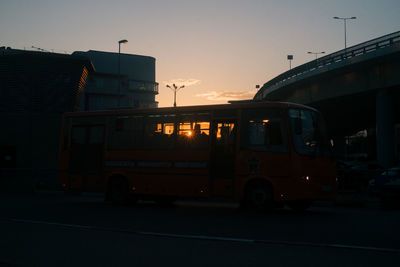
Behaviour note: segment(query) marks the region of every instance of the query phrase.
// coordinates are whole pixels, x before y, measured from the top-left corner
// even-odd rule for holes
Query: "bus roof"
[[[175,107],[150,108],[128,109],[120,109],[104,110],[90,111],[70,112],[64,113],[64,116],[69,117],[94,116],[105,116],[109,115],[130,114],[155,114],[153,113],[165,114],[173,112],[202,112],[213,110],[233,109],[244,108],[251,108],[264,107],[267,105],[268,107],[289,108],[297,108],[308,109],[312,110],[317,111],[317,110],[311,107],[305,105],[294,103],[287,102],[257,101],[247,102],[226,104],[206,105],[187,106]]]

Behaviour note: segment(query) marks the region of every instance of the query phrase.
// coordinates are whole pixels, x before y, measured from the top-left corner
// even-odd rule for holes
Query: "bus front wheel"
[[[245,207],[249,209],[262,210],[271,209],[273,206],[273,195],[272,188],[266,184],[252,184],[247,187],[246,190],[244,202]]]

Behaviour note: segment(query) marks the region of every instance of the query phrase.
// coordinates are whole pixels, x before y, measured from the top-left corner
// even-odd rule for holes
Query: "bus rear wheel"
[[[244,204],[247,209],[260,210],[264,210],[271,209],[273,206],[273,195],[272,188],[269,186],[265,184],[254,184],[247,187],[245,194]]]

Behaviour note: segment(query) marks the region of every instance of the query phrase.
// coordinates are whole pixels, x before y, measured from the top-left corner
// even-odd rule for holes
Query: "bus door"
[[[233,196],[233,182],[235,174],[236,142],[237,125],[235,120],[213,120],[211,159],[211,176],[210,174],[211,181],[210,186],[212,196]]]
[[[104,125],[73,125],[71,131],[71,141],[69,165],[68,171],[69,185],[72,190],[85,191],[91,191],[102,190],[104,187],[103,181],[101,174],[104,156]]]

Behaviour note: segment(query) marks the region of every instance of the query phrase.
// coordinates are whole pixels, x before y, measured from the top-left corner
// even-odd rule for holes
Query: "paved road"
[[[230,204],[181,202],[173,207],[163,208],[151,203],[142,203],[135,206],[115,207],[103,202],[101,196],[89,194],[81,196],[68,196],[58,192],[44,192],[33,195],[0,194],[0,266],[214,266],[400,266],[400,210],[384,211],[377,208],[358,208],[314,207],[304,213],[297,213],[284,209],[266,213],[245,212]]]

